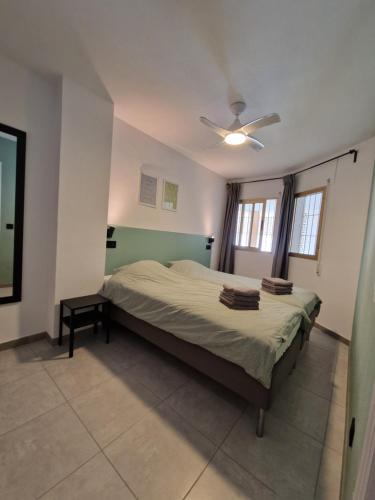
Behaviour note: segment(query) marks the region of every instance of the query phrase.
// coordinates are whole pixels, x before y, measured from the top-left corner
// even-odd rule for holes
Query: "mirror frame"
[[[13,294],[6,297],[0,297],[0,304],[20,302],[22,298],[22,273],[23,251],[23,234],[24,212],[25,171],[26,145],[26,132],[17,129],[0,123],[0,132],[15,136],[17,139],[16,177],[15,202],[14,227],[14,240],[13,263]]]

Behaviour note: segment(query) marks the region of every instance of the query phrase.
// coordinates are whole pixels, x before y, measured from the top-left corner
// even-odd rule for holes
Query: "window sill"
[[[296,253],[291,253],[290,251],[289,256],[289,257],[293,257],[300,258],[304,259],[317,261],[318,259],[318,255],[308,255]]]
[[[262,254],[267,255],[271,255],[274,253],[271,251],[263,251],[259,249],[250,247],[247,247],[235,246],[235,250],[243,251],[247,251]]]

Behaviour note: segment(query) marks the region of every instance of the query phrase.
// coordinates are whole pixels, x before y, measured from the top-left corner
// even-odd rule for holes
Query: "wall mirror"
[[[24,202],[25,157],[26,139],[26,133],[22,131],[0,123],[0,304],[21,301],[22,282],[23,226]]]

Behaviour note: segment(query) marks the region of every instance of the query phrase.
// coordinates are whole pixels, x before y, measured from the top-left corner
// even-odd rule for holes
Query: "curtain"
[[[289,248],[293,219],[295,183],[295,175],[291,174],[283,177],[284,188],[282,197],[280,213],[280,220],[278,230],[272,267],[272,276],[286,279],[288,278],[289,256]]]
[[[224,222],[221,244],[219,262],[219,271],[233,274],[234,270],[234,243],[237,219],[240,197],[240,191],[241,185],[238,183],[227,184],[227,201]]]

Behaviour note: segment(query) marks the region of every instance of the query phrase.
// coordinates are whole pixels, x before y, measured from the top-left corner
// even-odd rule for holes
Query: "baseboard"
[[[347,339],[343,337],[329,329],[319,324],[315,321],[314,326],[318,328],[321,332],[331,336],[332,337],[345,344],[346,345],[350,345],[350,340]]]
[[[51,337],[49,333],[47,331],[46,333],[46,339],[53,345],[58,345],[58,342],[59,338],[57,337]],[[84,332],[87,330],[92,329],[92,326],[86,326],[84,327],[75,329],[75,333],[76,337],[81,333],[79,332]],[[65,332],[63,332],[63,339],[69,339],[69,331]]]
[[[58,342],[59,338],[57,337],[51,337],[48,333],[48,341],[53,345],[58,345]],[[70,336],[69,335],[69,334],[63,334],[63,339]]]
[[[13,348],[22,345],[27,344],[38,341],[39,340],[45,339],[49,339],[50,338],[47,332],[43,332],[35,334],[8,341],[1,343],[0,344],[0,351],[1,351]]]

